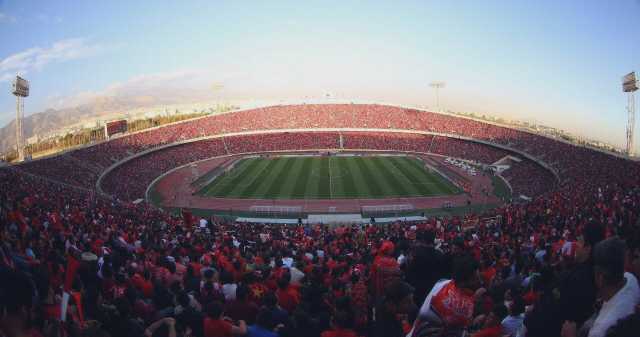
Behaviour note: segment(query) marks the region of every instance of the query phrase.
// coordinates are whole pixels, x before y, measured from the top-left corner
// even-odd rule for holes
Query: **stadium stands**
[[[468,333],[503,335],[503,331],[525,336],[569,336],[575,325],[581,326],[591,315],[602,316],[596,309],[596,298],[605,293],[623,309],[606,327],[637,332],[638,315],[633,312],[640,299],[636,277],[640,276],[640,164],[521,131],[445,115],[378,105],[299,105],[262,108],[203,118],[131,135],[50,158],[0,169],[0,304],[3,314],[0,329],[10,327],[24,335],[133,336],[153,335],[212,336],[211,325],[230,326],[220,319],[223,310],[236,325],[257,324],[282,336],[375,336],[391,331],[391,336],[425,333],[458,336]],[[380,226],[294,226],[229,223],[215,217],[203,219],[189,213],[176,217],[148,206],[104,198],[92,190],[101,170],[135,153],[187,139],[232,132],[307,128],[366,128],[417,130],[460,135],[508,146],[541,159],[558,171],[561,181],[555,186],[551,175],[529,160],[516,163],[504,173],[516,192],[535,196],[530,202],[507,205],[478,214]],[[233,136],[189,143],[153,152],[117,167],[104,181],[110,192],[127,200],[157,174],[184,163],[225,153],[337,146],[341,135],[345,146],[404,151],[431,148],[432,152],[489,163],[501,157],[505,151],[437,136],[322,131]],[[62,294],[71,294],[66,324],[58,324]],[[433,321],[429,310],[439,310],[441,321]],[[447,310],[446,303],[456,303],[456,310]]]
[[[274,151],[309,150],[339,149],[339,137],[343,137],[343,149],[359,149],[414,152],[424,152],[433,141],[434,136],[402,133],[379,133],[358,132],[336,133],[316,132],[278,133],[224,137],[224,140],[214,139],[183,144],[136,158],[117,167],[106,176],[102,183],[103,190],[107,193],[116,196],[122,200],[131,201],[144,197],[145,190],[154,179],[171,169],[191,162],[221,155]],[[530,164],[529,171],[524,172],[537,177],[534,182],[526,179],[511,182],[522,192],[536,192],[528,195],[537,195],[547,190],[553,185],[554,177],[546,170],[530,161],[525,161]],[[506,155],[505,151],[485,145],[472,144],[465,147],[476,150],[469,153],[469,157],[484,163],[490,163]],[[466,158],[459,150],[461,140],[452,140],[451,152],[446,151],[444,144],[438,144],[438,154]],[[535,184],[540,188],[534,189],[521,185]],[[459,185],[465,185],[465,181],[459,181]],[[64,172],[60,172],[64,180]],[[226,149],[221,145],[226,144]]]

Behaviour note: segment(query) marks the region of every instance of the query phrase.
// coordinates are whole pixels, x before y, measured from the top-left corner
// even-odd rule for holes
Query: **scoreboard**
[[[122,133],[126,132],[128,128],[127,127],[127,121],[125,120],[117,120],[115,121],[107,122],[105,125],[106,133],[106,137],[110,137],[115,134]]]

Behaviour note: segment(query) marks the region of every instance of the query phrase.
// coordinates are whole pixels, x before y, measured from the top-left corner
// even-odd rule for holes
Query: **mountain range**
[[[162,107],[179,102],[184,103],[192,103],[198,99],[192,95],[177,95],[173,94],[170,99],[163,95],[125,96],[103,96],[92,98],[86,103],[72,107],[57,109],[48,109],[25,117],[23,123],[23,132],[25,140],[37,134],[43,136],[71,126],[93,123],[99,120],[122,118],[132,110],[144,108],[153,108],[162,111]],[[15,147],[15,119],[0,129],[0,153],[4,153]]]

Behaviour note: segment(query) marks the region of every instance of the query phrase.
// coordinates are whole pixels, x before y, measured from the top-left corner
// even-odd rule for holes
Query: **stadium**
[[[268,107],[230,112],[123,136],[95,145],[17,166],[20,170],[127,202],[153,201],[165,208],[243,214],[257,219],[256,211],[274,218],[279,213],[290,218],[305,217],[312,213],[325,214],[325,222],[331,222],[330,213],[361,214],[368,222],[372,215],[407,215],[452,208],[491,209],[514,197],[514,201],[521,202],[551,191],[558,184],[563,167],[536,152],[527,142],[545,142],[561,148],[571,145],[524,132],[465,118],[401,107],[367,104],[303,104]],[[494,193],[496,189],[506,190],[501,199]],[[575,151],[597,152],[579,148]],[[69,174],[73,166],[75,174]]]
[[[616,224],[621,231],[635,224],[636,190],[628,188],[640,184],[640,165],[634,161],[544,136],[468,118],[391,105],[363,104],[296,104],[241,110],[190,120],[135,133],[121,135],[95,145],[1,169],[4,196],[16,201],[26,189],[30,196],[20,202],[20,217],[32,218],[44,213],[50,226],[65,226],[66,220],[79,225],[95,214],[83,212],[89,205],[112,221],[125,220],[130,231],[145,223],[153,226],[160,220],[172,226],[197,225],[199,217],[222,216],[232,229],[258,223],[333,224],[340,228],[346,224],[356,224],[406,221],[411,227],[394,227],[396,231],[410,233],[416,228],[431,228],[442,221],[465,229],[458,234],[488,235],[482,228],[519,225],[521,236],[535,235],[549,223],[581,226],[587,218],[577,219],[571,210],[581,209],[604,223]],[[494,192],[499,181],[509,193],[500,198]],[[462,207],[461,216],[449,210]],[[525,220],[535,215],[536,222]],[[444,231],[445,236],[457,233]]]
[[[212,18],[229,4],[192,9],[188,19],[173,24],[148,8],[132,8],[135,17],[121,20],[135,25],[139,21],[156,28],[135,26],[146,32],[140,40],[129,41],[124,55],[110,45],[83,45],[92,41],[77,38],[56,43],[51,48],[35,47],[0,58],[0,83],[12,78],[11,103],[18,110],[10,127],[15,142],[0,164],[0,337],[635,337],[640,330],[640,160],[634,155],[635,92],[639,88],[634,71],[622,77],[623,93],[628,99],[626,121],[617,117],[595,119],[592,110],[608,106],[597,99],[558,94],[548,99],[557,115],[563,106],[555,100],[594,102],[575,105],[585,109],[584,120],[571,121],[580,125],[601,125],[593,134],[609,133],[608,123],[626,123],[625,150],[568,136],[530,125],[441,108],[439,90],[446,86],[439,80],[428,85],[435,90],[435,105],[414,105],[382,100],[408,88],[394,89],[396,76],[411,83],[419,67],[402,68],[402,53],[405,50],[417,59],[442,53],[452,60],[434,62],[433,73],[441,68],[476,81],[470,67],[503,83],[498,96],[469,100],[472,104],[520,109],[507,94],[516,81],[533,76],[537,86],[550,76],[529,57],[530,70],[512,73],[522,34],[535,42],[537,35],[519,31],[516,38],[475,33],[478,28],[456,18],[455,34],[440,32],[455,41],[458,33],[473,38],[458,46],[439,47],[437,35],[425,50],[393,43],[412,36],[428,20],[405,11],[412,30],[391,38],[372,33],[354,35],[358,43],[363,36],[386,40],[385,48],[367,48],[366,40],[346,49],[336,47],[335,56],[322,38],[306,40],[321,33],[303,30],[284,8],[270,36],[268,26],[259,20],[262,11],[244,6],[252,22]],[[162,65],[195,62],[205,51],[190,49],[183,33],[176,38],[171,34],[178,27],[199,39],[204,47],[210,34],[218,44],[211,54],[229,57],[214,71],[201,68],[153,75],[137,75],[122,82],[122,75],[131,70],[120,63],[133,62],[135,70]],[[221,104],[221,85],[213,84],[216,109],[196,105],[184,91],[202,94],[195,79],[204,72],[209,87],[211,72],[227,81],[237,76],[247,92],[235,92],[244,104]],[[58,78],[38,93],[40,71],[58,62],[77,62],[69,78],[93,68],[78,61],[83,58],[98,55],[96,81],[87,80],[88,92]],[[54,107],[56,101],[81,101],[89,95],[99,110],[115,104],[117,115],[95,113],[85,105],[24,116],[24,100],[38,99]],[[89,124],[52,138],[39,137],[36,124],[55,124],[52,117],[73,109],[72,120],[91,110]],[[340,98],[324,92],[321,98],[309,98],[305,91],[349,83],[381,100]],[[242,33],[229,39],[241,45],[247,36],[260,35],[268,46],[251,39],[247,49],[227,47],[227,38],[216,41],[218,27],[230,27]],[[480,54],[464,55],[477,39],[497,50],[488,62]],[[23,11],[0,13],[0,25],[20,25]],[[571,63],[554,53],[553,63],[545,64],[561,74]],[[377,52],[391,65],[360,69]],[[62,100],[56,91],[68,85],[78,95]],[[189,101],[187,112],[172,114],[173,104]],[[293,49],[283,37],[305,32]],[[67,24],[65,19],[37,18],[44,25]],[[493,11],[486,26],[506,24]],[[611,69],[592,70],[598,81]],[[252,98],[259,95],[274,96],[267,104]],[[258,75],[248,76],[233,67],[248,68]],[[107,84],[102,97],[90,89]],[[340,45],[345,29],[328,45]],[[479,96],[489,93],[492,82],[479,89]],[[149,117],[149,101],[161,112]],[[514,49],[507,62],[497,54]],[[127,25],[102,23],[113,30]],[[356,61],[341,69],[352,53]],[[22,128],[36,134],[27,141]],[[381,23],[391,23],[386,9]],[[622,12],[621,4],[606,10]],[[602,96],[620,98],[602,89]],[[418,102],[431,101],[420,93]],[[637,20],[619,20],[637,26]]]

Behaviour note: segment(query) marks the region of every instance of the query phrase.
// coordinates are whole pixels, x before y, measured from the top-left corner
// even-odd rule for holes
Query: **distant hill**
[[[74,125],[85,122],[86,123],[94,121],[98,119],[106,119],[117,118],[130,110],[149,107],[156,107],[166,104],[172,104],[177,102],[186,103],[197,101],[196,97],[188,97],[184,95],[174,95],[170,98],[160,95],[124,96],[97,97],[93,99],[88,103],[69,108],[57,109],[50,109],[25,117],[23,128],[24,136],[25,140],[37,134],[44,135]],[[0,153],[3,153],[15,146],[15,120],[12,121],[0,129]]]

